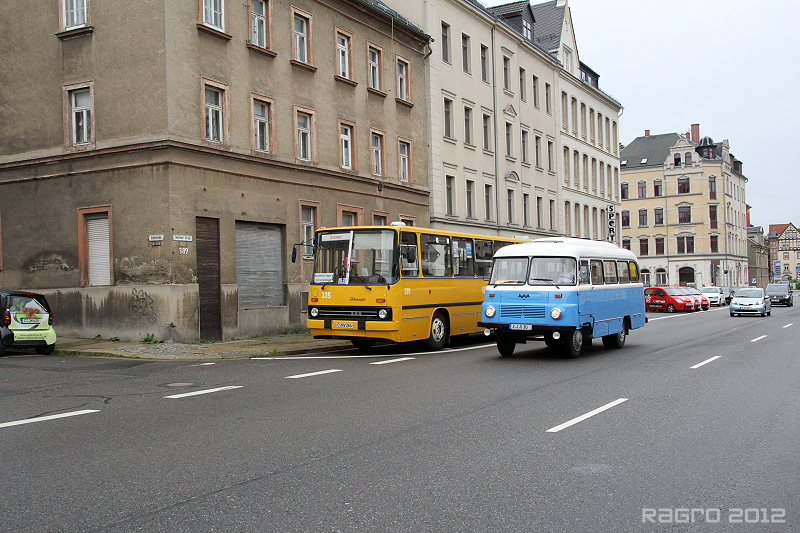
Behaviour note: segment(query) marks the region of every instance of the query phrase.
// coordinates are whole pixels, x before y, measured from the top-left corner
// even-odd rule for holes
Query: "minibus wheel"
[[[564,340],[566,355],[570,358],[577,358],[581,353],[583,345],[583,334],[582,330],[576,328],[572,333],[567,335]]]
[[[605,336],[602,337],[603,344],[605,348],[609,349],[614,348],[620,349],[624,346],[626,339],[626,331],[627,327],[623,326],[623,329],[618,333]]]
[[[427,343],[430,349],[435,351],[443,348],[447,340],[448,329],[447,322],[444,315],[440,310],[434,313],[431,323],[430,334]]]
[[[499,352],[501,356],[506,357],[512,356],[515,349],[516,343],[514,337],[509,334],[497,334],[497,347]]]

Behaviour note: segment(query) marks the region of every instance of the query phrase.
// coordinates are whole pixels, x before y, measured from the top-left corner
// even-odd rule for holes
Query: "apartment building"
[[[385,224],[397,220],[428,224],[425,62],[430,37],[407,19],[374,0],[271,2],[267,0],[123,1],[59,0],[44,5],[31,17],[28,3],[1,2],[0,19],[7,21],[0,49],[3,59],[0,146],[0,287],[33,289],[48,294],[60,335],[141,338],[150,333],[157,339],[181,341],[229,339],[305,325],[302,294],[313,269],[309,240],[318,226]],[[297,242],[298,259],[290,261]]]
[[[770,274],[771,270],[770,263],[769,243],[761,226],[747,226],[748,250],[748,271],[749,285],[763,288],[771,282]]]
[[[800,279],[800,234],[792,222],[787,224],[777,224],[769,226],[768,241],[769,241],[770,257],[772,269],[770,274],[771,278],[777,281],[783,280]]]
[[[672,133],[653,135],[647,129],[644,136],[636,138],[621,151],[621,192],[622,208],[620,220],[623,247],[631,249],[639,256],[644,283],[655,285],[697,285],[736,286],[749,285],[748,259],[746,185],[748,181],[742,170],[742,162],[734,157],[727,140],[717,144],[708,136],[700,138],[699,124],[693,124],[687,134]]]

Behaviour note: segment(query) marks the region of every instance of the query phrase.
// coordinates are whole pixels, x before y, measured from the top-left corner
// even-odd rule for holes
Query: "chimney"
[[[645,137],[649,137],[650,135],[650,131],[651,130],[647,129],[645,131]]]
[[[691,127],[691,140],[695,142],[699,142],[700,140],[699,128],[699,124],[692,124]]]

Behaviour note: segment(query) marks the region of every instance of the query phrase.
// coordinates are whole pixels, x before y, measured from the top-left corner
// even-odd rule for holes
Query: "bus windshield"
[[[391,230],[370,229],[336,230],[328,232],[319,232],[318,237],[313,283],[318,284],[359,285],[382,284],[392,284],[398,281],[399,273],[395,251],[396,247],[396,232]]]

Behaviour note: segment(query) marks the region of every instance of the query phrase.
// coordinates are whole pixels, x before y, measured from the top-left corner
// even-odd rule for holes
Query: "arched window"
[[[680,167],[681,165],[681,158],[680,154],[675,154],[674,157],[674,166],[676,167]]]

